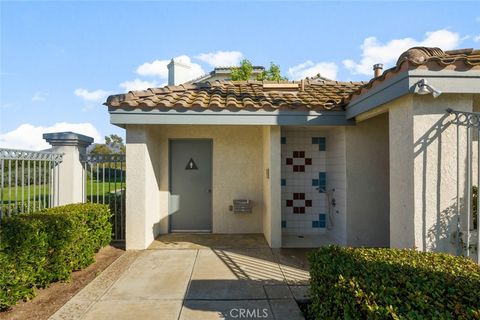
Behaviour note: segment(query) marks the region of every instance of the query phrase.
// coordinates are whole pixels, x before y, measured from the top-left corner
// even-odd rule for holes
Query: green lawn
[[[117,191],[125,187],[125,182],[121,183],[119,182],[115,183],[111,182],[105,182],[87,181],[87,197],[89,200],[91,195],[96,196],[102,197],[105,193],[106,196],[109,192],[113,192],[116,188]],[[35,190],[37,200],[43,200],[45,190],[45,197],[48,198],[49,190],[49,185],[38,185],[34,186],[32,185],[28,187],[25,187],[23,191],[24,195],[24,201],[28,200],[28,193],[30,190],[30,200],[34,200],[34,192]],[[16,187],[7,187],[3,189],[3,197],[4,203],[8,203],[8,200],[15,201],[15,197]],[[17,201],[22,201],[22,189],[20,185],[18,188]],[[96,192],[98,187],[98,193]],[[11,191],[11,197],[9,196]]]

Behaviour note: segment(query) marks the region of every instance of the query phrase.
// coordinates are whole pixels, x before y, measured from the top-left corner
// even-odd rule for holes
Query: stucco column
[[[148,126],[134,125],[128,125],[126,132],[126,250],[139,250],[146,249],[160,232],[160,218],[158,178],[158,172],[155,170],[158,166],[158,160],[155,156],[159,153],[155,146],[155,139],[149,139],[149,133]]]
[[[265,237],[271,248],[280,248],[282,244],[281,240],[281,133],[280,126],[264,126],[263,136],[264,142],[263,146],[264,150],[264,170],[265,174],[264,181],[264,211],[263,228]]]
[[[43,138],[52,146],[53,152],[59,153],[63,153],[63,161],[59,164],[57,169],[58,175],[58,197],[54,197],[54,206],[74,203],[85,202],[86,187],[84,179],[83,166],[80,157],[86,154],[86,149],[94,140],[93,138],[73,132],[58,132],[56,133],[49,133],[43,134]]]
[[[460,202],[464,203],[464,192],[466,149],[466,140],[464,130],[457,136],[457,128],[449,123],[451,118],[446,112],[447,108],[464,111],[472,111],[473,101],[471,95],[445,94],[436,99],[431,96],[410,95],[389,103],[390,172],[390,243],[393,248],[415,248],[425,251],[434,250],[438,251],[455,252],[455,242],[453,236],[456,230],[457,170],[457,156],[460,161]],[[459,140],[460,150],[457,154],[457,137]]]

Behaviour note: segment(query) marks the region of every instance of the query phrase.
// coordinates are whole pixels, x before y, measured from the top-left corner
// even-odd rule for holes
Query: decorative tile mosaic
[[[324,233],[326,226],[326,215],[322,213],[327,211],[326,196],[327,181],[326,168],[326,138],[317,132],[308,130],[296,131],[288,131],[282,132],[282,142],[281,146],[282,162],[282,232],[286,234],[293,234],[300,235],[307,234]]]

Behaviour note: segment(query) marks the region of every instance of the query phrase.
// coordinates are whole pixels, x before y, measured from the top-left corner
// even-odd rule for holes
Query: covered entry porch
[[[281,213],[280,126],[242,126],[168,125],[127,125],[127,180],[128,190],[126,200],[126,249],[146,249],[158,235],[177,231],[196,232],[200,231],[218,234],[263,234],[269,245],[277,248],[281,246]],[[205,169],[204,163],[187,148],[185,152],[185,159],[172,157],[172,141],[187,141],[209,141],[211,146],[210,171],[198,188],[187,188],[188,193],[177,189],[175,174],[182,174],[188,171],[188,162],[193,159],[200,172]],[[190,226],[178,231],[178,226],[172,224],[175,220],[175,215],[187,207],[191,209],[187,213],[193,221],[200,215],[210,223],[200,230],[193,230]],[[248,200],[252,203],[251,210],[237,212],[233,207],[233,200]],[[200,208],[198,204],[206,198],[212,199],[210,206]],[[186,183],[197,184],[196,178],[186,177]],[[177,163],[181,173],[171,171]]]

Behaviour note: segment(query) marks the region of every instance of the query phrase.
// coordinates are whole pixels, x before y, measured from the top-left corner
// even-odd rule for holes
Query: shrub
[[[313,318],[318,319],[480,319],[480,267],[469,259],[440,253],[423,253],[412,250],[349,248],[331,246],[321,248],[309,253],[312,303],[311,310]]]
[[[0,309],[6,309],[20,299],[26,299],[32,297],[36,288],[44,287],[54,281],[68,279],[73,271],[86,267],[93,262],[95,253],[102,247],[108,244],[111,239],[110,211],[108,206],[96,204],[74,204],[47,209],[29,214],[21,214],[2,219],[0,226]]]

